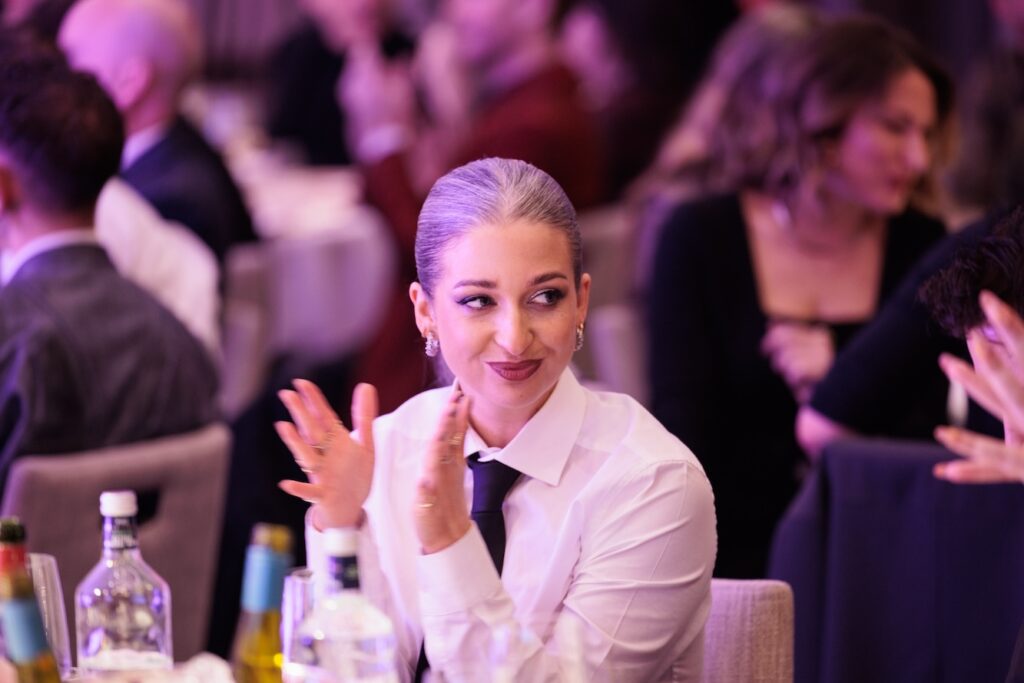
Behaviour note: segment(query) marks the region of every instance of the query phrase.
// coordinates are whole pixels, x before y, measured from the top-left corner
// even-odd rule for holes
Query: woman
[[[516,680],[557,680],[577,656],[555,649],[555,633],[580,624],[584,643],[579,653],[587,680],[692,681],[699,675],[715,543],[711,489],[695,457],[630,397],[584,390],[567,367],[582,339],[591,278],[581,272],[580,238],[574,210],[560,187],[547,174],[524,162],[491,158],[459,167],[436,182],[420,213],[416,241],[417,281],[409,289],[427,355],[440,354],[456,378],[454,387],[421,393],[390,414],[377,419],[375,388],[364,384],[356,388],[352,410],[355,432],[349,434],[313,385],[300,381],[281,397],[296,423],[279,423],[278,431],[311,482],[283,482],[285,491],[313,502],[308,536],[314,559],[319,528],[359,526],[365,593],[391,615],[397,631],[403,678],[410,679],[423,639],[431,666],[448,680],[481,680],[495,633],[515,633],[505,659]],[[492,477],[504,478],[504,486],[490,502],[482,499],[497,487]]]
[[[951,90],[948,79],[910,38],[875,19],[853,17],[833,21],[797,47],[784,67],[774,154],[762,180],[750,180],[739,193],[702,199],[679,207],[666,224],[656,253],[649,298],[649,367],[655,416],[699,454],[715,488],[720,540],[717,575],[735,577],[763,576],[773,529],[797,487],[797,469],[803,458],[793,434],[796,410],[830,366],[835,353],[875,312],[918,256],[944,233],[942,224],[907,207],[912,195],[928,182],[935,142],[950,116]]]

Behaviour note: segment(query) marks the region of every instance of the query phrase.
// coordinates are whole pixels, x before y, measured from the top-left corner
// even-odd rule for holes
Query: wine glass
[[[56,560],[51,554],[29,553],[28,567],[32,580],[46,635],[62,677],[67,677],[71,668],[70,644],[65,606]]]

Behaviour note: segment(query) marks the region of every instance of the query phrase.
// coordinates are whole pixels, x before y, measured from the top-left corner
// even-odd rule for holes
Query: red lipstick
[[[487,364],[494,372],[507,381],[522,381],[527,379],[533,375],[539,368],[541,364],[541,360],[529,360],[511,363],[505,362],[488,362]]]

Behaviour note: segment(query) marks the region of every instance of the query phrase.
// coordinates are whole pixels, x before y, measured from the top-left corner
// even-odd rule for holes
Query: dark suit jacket
[[[138,441],[193,430],[218,418],[216,369],[204,348],[170,312],[144,291],[117,274],[105,252],[96,245],[74,245],[42,253],[28,260],[0,292],[0,492],[12,461],[19,455],[64,453]]]
[[[163,138],[122,171],[122,177],[152,204],[163,217],[183,224],[193,231],[210,247],[221,264],[228,249],[235,244],[256,239],[251,220],[239,190],[218,154],[188,122],[178,116]]]

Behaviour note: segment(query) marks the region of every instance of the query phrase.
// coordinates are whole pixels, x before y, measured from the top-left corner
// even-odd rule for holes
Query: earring
[[[440,348],[439,342],[436,336],[432,332],[428,332],[424,338],[425,342],[424,349],[426,356],[433,358],[438,355]]]
[[[575,332],[576,336],[574,351],[579,351],[583,347],[584,339],[584,323],[581,322],[576,328]]]

